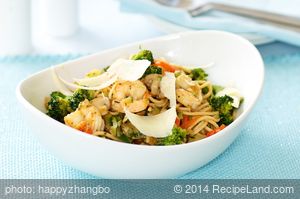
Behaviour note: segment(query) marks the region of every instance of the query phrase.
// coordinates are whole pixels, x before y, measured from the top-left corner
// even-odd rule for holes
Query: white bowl
[[[149,49],[153,51],[155,57],[164,57],[168,60],[178,64],[198,66],[204,64],[215,62],[215,66],[208,69],[209,79],[214,83],[222,85],[232,85],[240,90],[245,99],[239,117],[225,129],[211,137],[191,143],[172,146],[144,146],[117,142],[89,135],[76,130],[56,121],[45,114],[44,98],[57,89],[51,75],[51,70],[48,68],[29,77],[20,83],[16,90],[18,99],[24,108],[25,116],[39,140],[46,148],[62,160],[73,167],[96,176],[107,178],[168,178],[180,176],[204,165],[219,155],[230,145],[240,132],[248,116],[259,96],[263,85],[264,73],[264,67],[262,59],[256,48],[246,40],[239,36],[229,33],[218,31],[197,31],[180,33],[136,43],[105,51],[64,63],[65,66],[72,66],[76,68],[82,68],[70,72],[76,76],[81,70],[88,71],[93,68],[108,65],[118,58],[137,52],[140,45],[145,49]]]

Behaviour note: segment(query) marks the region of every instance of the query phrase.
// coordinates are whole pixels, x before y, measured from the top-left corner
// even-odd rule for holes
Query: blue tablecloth
[[[213,178],[236,178],[240,179],[249,178],[300,178],[300,63],[300,48],[286,45],[279,43],[275,43],[259,47],[265,62],[266,74],[264,90],[262,96],[237,140],[220,156],[205,166],[180,178],[188,179]],[[20,108],[15,96],[15,87],[20,80],[33,73],[54,64],[78,57],[78,55],[61,55],[59,56],[34,56],[4,57],[0,58],[0,128],[0,178],[46,178],[69,179],[96,178],[74,169],[58,160],[43,148],[31,133],[31,130],[20,113]]]

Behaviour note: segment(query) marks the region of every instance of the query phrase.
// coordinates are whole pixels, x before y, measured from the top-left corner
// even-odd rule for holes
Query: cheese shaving
[[[73,93],[67,88],[66,87],[66,86],[62,84],[60,79],[58,77],[53,68],[52,67],[51,73],[53,80],[58,89],[62,93],[65,95],[72,95]]]
[[[79,79],[74,79],[77,84],[69,82],[70,81],[65,80],[62,76],[58,75],[56,71],[54,71],[59,80],[72,89],[100,90],[107,87],[114,83],[115,81],[120,80],[134,81],[137,80],[142,77],[142,76],[148,67],[150,66],[151,62],[147,60],[136,60],[118,59],[111,65],[107,71],[100,75],[95,77]]]
[[[74,78],[74,81],[80,85],[83,86],[89,87],[93,87],[103,84],[113,78],[113,75],[111,75],[108,73],[103,73],[99,75],[94,77],[90,77],[90,78],[88,77],[81,79]]]
[[[173,73],[167,73],[163,77],[160,83],[161,93],[170,100],[170,109],[162,113],[156,115],[150,116],[142,116],[132,113],[125,108],[125,112],[126,116],[129,120],[141,133],[145,135],[154,137],[159,138],[165,137],[171,134],[177,115],[176,110],[176,105],[175,82],[175,77]]]
[[[128,81],[133,81],[137,80],[142,77],[147,68],[150,66],[151,62],[147,60],[134,60],[122,59],[118,59],[108,68],[107,73],[112,74],[114,74],[118,76],[118,79]]]
[[[71,83],[67,81],[62,78],[60,77],[62,76],[58,76],[59,79],[66,85],[72,89],[77,89],[94,90],[99,90],[107,87],[114,83],[117,79],[117,76],[113,76],[109,79],[101,84],[97,86],[90,87],[86,86],[82,86],[77,84]]]
[[[237,89],[228,87],[225,88],[217,93],[216,96],[219,97],[227,95],[228,96],[232,98],[233,100],[232,106],[236,108],[238,108],[240,104],[240,102],[242,98],[242,96]]]

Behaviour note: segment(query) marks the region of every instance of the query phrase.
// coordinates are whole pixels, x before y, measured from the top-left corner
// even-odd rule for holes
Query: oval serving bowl
[[[93,175],[105,178],[171,178],[183,175],[204,165],[222,153],[234,140],[242,129],[248,115],[252,109],[262,90],[264,75],[264,67],[262,59],[258,51],[251,43],[239,36],[221,31],[196,31],[192,32],[179,33],[144,41],[105,51],[60,64],[67,67],[71,77],[82,75],[86,72],[97,67],[106,66],[110,64],[119,57],[126,57],[138,51],[140,46],[153,52],[155,57],[164,57],[170,62],[187,66],[199,66],[212,62],[216,63],[213,67],[205,69],[209,75],[208,79],[215,84],[237,87],[245,98],[237,119],[225,129],[214,135],[202,140],[186,144],[170,146],[148,146],[123,143],[97,137],[76,130],[56,121],[45,114],[44,100],[53,90],[58,90],[57,85],[53,79],[51,69],[49,68],[35,74],[22,81],[16,89],[18,99],[24,109],[25,116],[33,131],[43,145],[56,156],[73,167]]]

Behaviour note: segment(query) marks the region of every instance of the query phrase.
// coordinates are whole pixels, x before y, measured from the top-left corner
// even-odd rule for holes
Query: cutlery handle
[[[211,10],[217,10],[225,12],[239,15],[256,19],[259,19],[264,21],[268,21],[273,23],[280,24],[287,26],[297,27],[300,28],[300,18],[289,16],[274,13],[266,11],[264,11],[248,8],[237,6],[218,3],[208,3],[190,10],[189,13],[194,17],[204,13]]]

